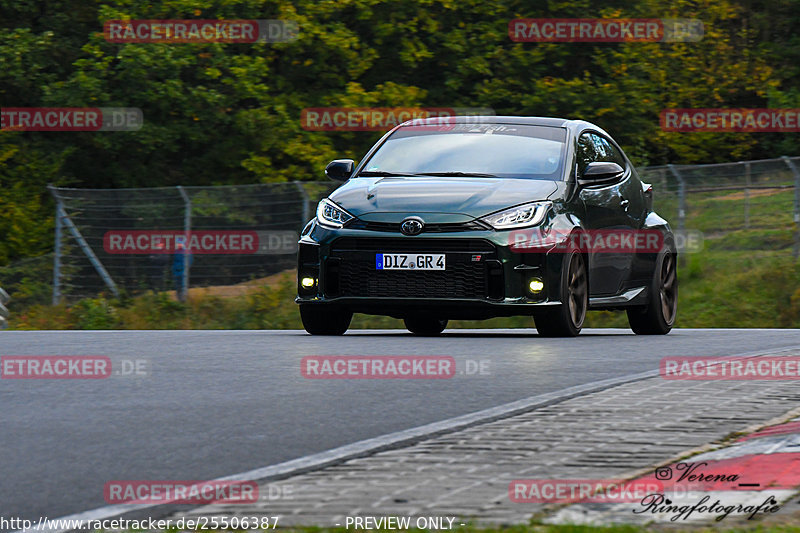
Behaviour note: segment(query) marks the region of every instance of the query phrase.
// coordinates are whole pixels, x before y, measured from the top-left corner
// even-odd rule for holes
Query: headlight
[[[330,227],[340,228],[354,217],[328,199],[323,199],[318,205],[316,215],[320,224]]]
[[[534,202],[497,212],[482,218],[481,220],[497,230],[506,229],[514,229],[538,225],[543,221],[552,202]]]

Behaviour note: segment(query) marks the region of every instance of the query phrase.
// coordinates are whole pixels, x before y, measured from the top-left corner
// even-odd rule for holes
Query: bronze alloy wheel
[[[561,305],[554,307],[538,309],[534,312],[534,319],[537,330],[542,337],[571,337],[579,334],[586,316],[588,308],[588,279],[584,256],[575,250],[563,259],[560,283]]]
[[[666,254],[662,263],[660,278],[660,301],[664,320],[667,324],[672,325],[674,321],[677,309],[677,285],[676,264],[674,254]]]
[[[672,250],[659,254],[654,267],[653,275],[649,289],[650,296],[646,305],[634,307],[627,309],[628,319],[632,329],[636,334],[645,335],[666,334],[671,330],[675,322],[677,312],[678,286],[676,253]]]
[[[583,255],[576,253],[571,256],[568,272],[568,279],[567,294],[569,311],[572,322],[576,328],[580,329],[585,319],[588,303],[588,288],[586,272]]]

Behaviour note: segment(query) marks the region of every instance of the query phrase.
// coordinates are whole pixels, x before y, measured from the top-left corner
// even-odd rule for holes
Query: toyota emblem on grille
[[[403,221],[401,225],[401,232],[406,235],[417,235],[421,233],[423,228],[423,221],[418,218],[408,218]]]

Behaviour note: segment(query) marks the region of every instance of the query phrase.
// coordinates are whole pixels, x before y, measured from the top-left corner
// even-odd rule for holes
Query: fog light
[[[532,278],[529,283],[529,291],[534,294],[536,294],[542,291],[544,287],[544,284],[542,280],[538,278]]]
[[[309,289],[315,286],[316,281],[314,278],[310,277],[303,277],[301,280],[301,286],[304,288]]]

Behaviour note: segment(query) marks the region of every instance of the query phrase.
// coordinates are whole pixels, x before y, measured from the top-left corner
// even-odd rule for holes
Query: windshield
[[[358,176],[395,175],[424,175],[525,178],[559,180],[562,174],[562,164],[566,135],[565,128],[506,124],[455,124],[446,126],[444,131],[433,130],[425,126],[412,126],[402,127],[389,137],[364,166]]]

